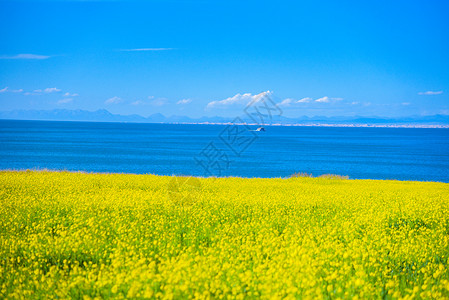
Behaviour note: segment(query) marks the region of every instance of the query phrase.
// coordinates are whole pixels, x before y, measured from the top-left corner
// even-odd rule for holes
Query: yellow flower
[[[89,295],[96,298],[150,298],[181,299],[185,298],[224,299],[230,298],[309,299],[336,298],[375,299],[384,296],[396,298],[449,298],[449,283],[446,266],[436,258],[446,258],[449,247],[447,228],[449,221],[449,183],[360,180],[339,180],[327,178],[257,179],[229,178],[201,178],[191,181],[184,179],[173,185],[173,177],[117,174],[88,174],[64,172],[0,172],[0,258],[0,293],[6,298],[68,298]]]
[[[111,288],[111,292],[115,294],[116,293],[118,292],[118,287],[119,286],[115,285]]]

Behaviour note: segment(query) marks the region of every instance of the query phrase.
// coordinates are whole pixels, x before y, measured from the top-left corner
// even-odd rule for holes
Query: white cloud
[[[443,93],[443,91],[427,91],[425,92],[420,92],[417,94],[422,95],[438,95]]]
[[[60,100],[56,103],[59,105],[63,104],[67,104],[73,102],[73,98],[65,98]]]
[[[187,104],[192,102],[192,100],[190,99],[181,99],[183,100],[179,100],[176,104],[179,104],[177,105],[182,104]]]
[[[50,56],[33,54],[16,54],[18,55],[10,56],[0,56],[0,59],[28,59],[41,60],[50,58]]]
[[[60,89],[59,89],[55,87],[53,88],[47,88],[43,90],[43,92],[48,93],[56,92],[60,92],[62,90]]]
[[[295,104],[302,104],[314,102],[321,103],[328,103],[332,102],[339,101],[343,100],[343,98],[329,98],[328,96],[324,96],[315,100],[309,97],[307,97],[297,100],[291,99],[293,98],[288,98],[284,99],[281,103],[278,104],[281,106],[291,106]]]
[[[18,54],[16,55],[10,56],[4,55],[0,56],[0,59],[46,59],[51,57],[47,55],[29,54]]]
[[[123,49],[119,51],[128,51],[126,52],[133,51],[163,51],[172,50],[175,48],[138,48],[134,49]]]
[[[270,96],[272,93],[271,91],[267,91],[256,95],[252,95],[251,93],[237,94],[232,97],[227,98],[223,100],[209,102],[206,107],[207,108],[211,108],[222,107],[222,108],[237,104],[245,104],[254,103],[262,99],[266,96]]]
[[[306,98],[303,98],[297,101],[296,103],[308,103],[313,100],[311,99],[313,98],[308,97],[304,97]]]
[[[105,101],[105,104],[117,104],[122,102],[123,100],[119,97],[115,96],[111,98],[110,98]]]
[[[148,105],[155,101],[155,100],[152,99],[156,98],[153,96],[149,96],[147,97],[149,100],[153,100],[152,102],[147,102],[142,100],[138,100],[131,103],[131,105],[137,106],[142,105]]]
[[[402,102],[404,103],[400,103],[404,106],[407,106],[411,104],[412,103],[406,102]]]
[[[315,100],[315,102],[322,103],[328,103],[337,101],[341,101],[344,99],[342,98],[335,97],[331,98],[327,97],[329,96],[326,96],[319,98]]]
[[[159,107],[167,104],[168,103],[168,99],[164,98],[158,98],[154,100],[151,103],[151,105]]]
[[[70,94],[71,93],[67,92],[62,96],[67,97],[73,97],[80,96],[76,93]]]
[[[139,100],[136,101],[132,102],[131,105],[135,105],[135,106],[139,105],[143,105],[148,104],[143,101]]]
[[[277,105],[282,106],[290,106],[294,100],[290,98],[287,98],[285,99]]]
[[[59,89],[55,87],[53,88],[45,88],[44,90],[40,89],[37,89],[32,92],[36,93],[48,93],[59,92],[62,90],[60,89]],[[26,93],[26,95],[32,95],[32,93]]]
[[[7,87],[6,87],[2,89],[0,89],[0,93],[9,92],[15,93],[19,93],[23,92],[23,89],[12,90]]]
[[[329,103],[330,101],[329,97],[325,96],[326,97],[319,98],[315,100],[315,102],[324,103]]]
[[[280,103],[278,104],[281,106],[290,106],[294,104],[307,103],[308,103],[313,100],[313,99],[309,97],[307,97],[297,100],[295,100],[291,98],[287,98],[285,99]]]
[[[251,100],[253,96],[251,93],[247,93],[243,94],[238,93],[232,97],[227,98],[223,100],[217,101],[213,101],[208,103],[207,106],[209,108],[223,106],[228,106],[237,103],[249,103]]]

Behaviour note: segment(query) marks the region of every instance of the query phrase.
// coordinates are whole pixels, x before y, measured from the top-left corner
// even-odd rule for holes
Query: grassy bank
[[[145,175],[89,174],[62,172],[0,172],[0,298],[80,298],[84,297],[119,298],[278,298],[396,298],[414,296],[418,298],[449,298],[449,184],[437,183],[359,180],[346,180],[326,178],[254,179],[228,178],[212,179],[180,178]]]

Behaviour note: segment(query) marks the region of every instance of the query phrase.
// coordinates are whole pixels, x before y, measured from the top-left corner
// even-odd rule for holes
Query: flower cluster
[[[354,180],[303,177],[284,179],[199,178],[200,184],[182,186],[176,189],[177,198],[169,188],[172,177],[147,175],[90,174],[63,172],[0,172],[0,298],[18,299],[29,298],[165,298],[228,298],[303,299],[356,298],[449,298],[449,183]]]

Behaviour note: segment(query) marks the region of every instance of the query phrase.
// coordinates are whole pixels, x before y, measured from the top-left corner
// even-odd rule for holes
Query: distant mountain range
[[[107,122],[123,122],[146,123],[226,123],[233,122],[235,118],[217,117],[210,117],[192,118],[185,116],[173,116],[167,117],[159,113],[144,117],[136,114],[128,115],[113,114],[104,109],[94,111],[80,110],[55,109],[53,110],[24,110],[0,111],[0,119],[33,120],[84,121]],[[349,117],[327,117],[321,116],[309,117],[305,116],[294,118],[290,118],[282,116],[273,117],[271,121],[266,123],[291,125],[298,124],[310,125],[311,124],[361,124],[384,125],[449,125],[449,115],[433,115],[431,116],[416,116],[395,118],[373,117],[363,117],[359,116]],[[240,116],[243,121],[249,123],[256,123],[246,116]]]

